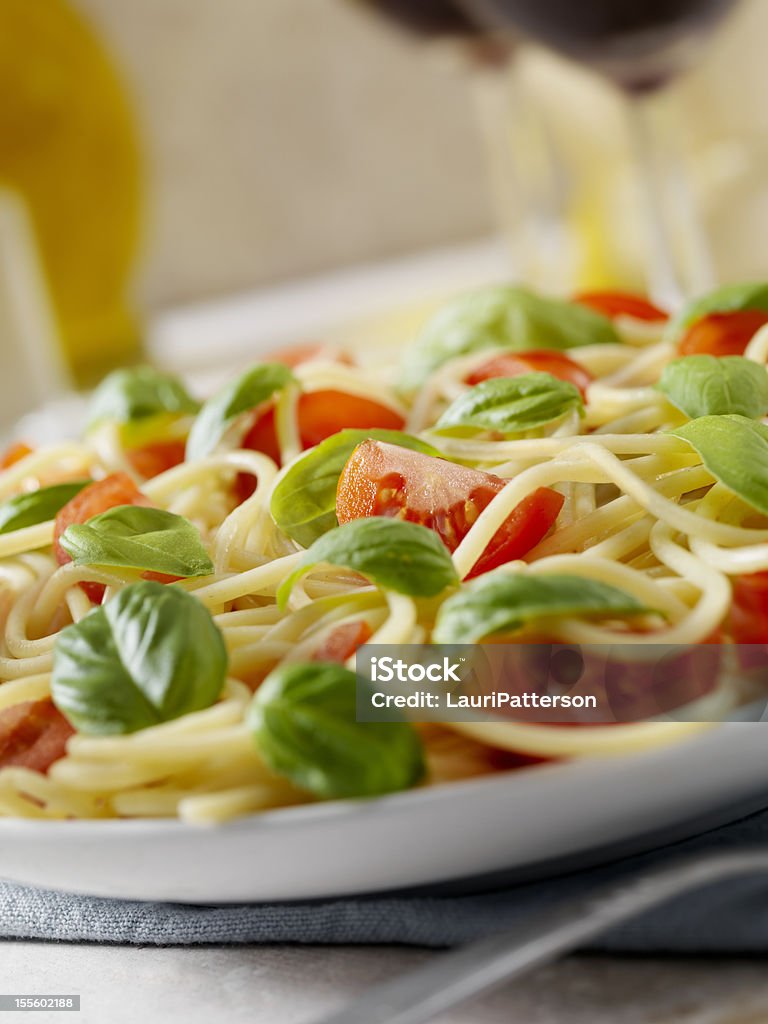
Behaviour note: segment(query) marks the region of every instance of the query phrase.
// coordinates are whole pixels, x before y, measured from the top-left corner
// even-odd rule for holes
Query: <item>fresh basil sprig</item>
[[[201,576],[213,573],[213,565],[202,543],[197,529],[184,517],[164,510],[140,506],[123,505],[113,508],[90,519],[84,524],[74,524],[67,527],[58,542],[77,565],[106,565],[147,570],[182,577]]]
[[[257,691],[248,714],[248,725],[258,750],[272,771],[320,798],[348,798],[373,796],[409,788],[423,778],[425,766],[421,742],[413,727],[405,721],[363,722],[356,721],[357,687],[367,691],[371,685],[339,665],[328,663],[296,663],[279,667],[268,676]]]
[[[323,535],[307,549],[298,567],[277,589],[277,602],[284,608],[293,587],[300,577],[319,564],[325,563],[359,572],[381,587],[412,596],[430,597],[459,582],[449,551],[434,531],[417,524],[384,517],[373,517],[353,520]]]
[[[436,368],[449,360],[487,349],[500,349],[514,351],[543,348],[563,350],[591,344],[618,343],[620,339],[611,320],[584,306],[541,296],[517,285],[485,288],[456,298],[436,313],[426,326],[414,345],[409,348],[402,365],[400,388],[405,393],[415,392]]]
[[[273,520],[282,531],[302,546],[307,547],[324,534],[338,525],[335,508],[338,480],[347,461],[357,446],[369,438],[439,457],[439,452],[431,446],[410,435],[399,432],[380,429],[345,429],[328,438],[294,462],[277,483],[271,497],[270,509]]]
[[[751,282],[743,284],[726,284],[686,304],[681,311],[669,324],[666,332],[669,340],[678,342],[689,326],[708,315],[754,310],[768,313],[768,282]]]
[[[568,575],[539,575],[504,573],[478,579],[447,599],[441,606],[431,640],[437,643],[472,643],[490,635],[515,632],[533,620],[563,616],[620,618],[650,611],[632,596],[610,585],[590,579]]]
[[[259,363],[227,385],[204,404],[192,426],[186,448],[186,460],[200,459],[214,451],[229,428],[239,416],[254,409],[280,391],[295,379],[290,369],[281,363]]]
[[[88,426],[92,427],[103,420],[111,420],[120,423],[129,423],[161,414],[183,415],[196,413],[200,404],[192,398],[178,378],[148,366],[134,368],[117,370],[108,375],[94,391],[89,408]]]
[[[758,421],[738,415],[701,417],[671,431],[675,435],[685,440],[698,452],[706,469],[721,483],[748,504],[768,516],[768,427]]]
[[[45,487],[34,491],[17,495],[0,504],[0,535],[52,520],[63,506],[92,481],[80,480]]]
[[[572,383],[560,380],[547,372],[534,372],[510,378],[500,377],[483,381],[458,397],[442,414],[434,429],[441,434],[465,435],[477,430],[491,431],[507,435],[511,435],[534,429],[556,421],[575,409],[583,416],[583,404],[580,392]]]
[[[80,621],[62,630],[55,643],[51,687],[53,702],[80,732],[93,735],[127,734],[212,706],[220,695],[226,675],[227,655],[223,637],[207,609],[188,592],[154,582],[144,581],[125,587],[108,604],[95,608]]]
[[[765,368],[751,360],[738,356],[691,355],[674,360],[666,366],[656,387],[666,395],[670,402],[692,419],[709,415],[739,414],[753,419],[768,414],[768,373]]]

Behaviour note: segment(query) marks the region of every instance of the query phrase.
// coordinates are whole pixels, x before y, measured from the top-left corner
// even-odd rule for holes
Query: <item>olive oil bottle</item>
[[[142,192],[141,158],[135,119],[124,85],[108,51],[95,32],[65,0],[0,0],[0,187],[10,189],[26,205],[50,291],[66,360],[76,383],[86,387],[115,366],[141,357],[141,331],[130,302],[130,283],[139,241]]]

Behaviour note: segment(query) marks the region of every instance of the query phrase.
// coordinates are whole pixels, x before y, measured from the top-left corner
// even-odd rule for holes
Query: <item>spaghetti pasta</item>
[[[142,479],[131,453],[187,436],[196,403],[159,384],[147,399],[148,370],[132,393],[130,372],[121,378],[120,416],[105,418],[109,395],[82,440],[32,452],[0,473],[0,499],[7,502],[83,476],[95,481],[56,515],[0,533],[0,814],[36,818],[175,816],[193,823],[209,823],[323,796],[289,772],[254,737],[252,698],[278,670],[332,662],[354,669],[357,645],[428,642],[443,603],[474,574],[511,573],[524,577],[571,576],[619,591],[646,610],[642,634],[656,643],[692,645],[717,641],[768,641],[768,620],[754,622],[754,603],[734,618],[734,580],[768,571],[768,511],[746,486],[739,494],[720,481],[707,452],[685,438],[685,399],[657,386],[665,368],[678,358],[679,327],[580,310],[578,347],[570,347],[569,304],[531,297],[513,311],[522,289],[509,289],[509,322],[474,323],[471,303],[447,324],[444,348],[434,326],[416,346],[421,382],[398,391],[364,368],[335,361],[322,351],[290,370],[286,385],[265,394],[253,390],[256,373],[205,413],[220,433],[210,452]],[[152,586],[190,599],[226,646],[226,679],[214,695],[184,693],[184,677],[169,684],[175,711],[135,695],[136,718],[89,719],[72,701],[58,679],[64,659],[98,622],[103,650],[116,648],[131,594],[149,576]],[[429,723],[416,731],[426,756],[428,783],[496,770],[499,749],[543,759],[614,755],[692,736],[706,725],[659,720],[574,729],[501,720],[497,723]],[[328,531],[367,516],[384,516],[429,527],[450,551],[455,586],[397,591],[349,565],[307,564],[305,550]],[[637,643],[631,622],[606,616],[559,616],[526,624],[509,642],[542,635],[567,643]],[[550,335],[591,380],[583,403],[560,359],[560,378],[539,369],[502,378],[482,376],[490,356],[511,350],[524,362],[527,349],[547,349]],[[17,729],[28,708],[49,707],[52,695],[56,714],[68,720],[66,738],[53,754],[44,723],[29,741]],[[327,461],[306,479],[301,476],[311,406],[313,434],[327,437]],[[768,356],[768,327],[754,336],[743,357],[764,367]],[[729,713],[735,699],[725,683],[707,698],[712,715]],[[203,674],[194,627],[178,646],[179,664],[187,656]],[[456,424],[445,415],[472,392],[473,416]],[[104,508],[93,496],[106,479],[123,497]],[[712,373],[714,395],[723,360],[708,352],[698,370]],[[764,394],[755,396],[755,424],[768,415],[768,372]],[[538,421],[526,427],[533,400],[524,383],[535,376]],[[280,587],[299,568],[304,573],[285,598]],[[408,475],[426,459],[435,479]],[[143,646],[154,644],[155,619],[148,617]],[[130,684],[133,670],[124,657],[118,667]],[[139,514],[156,524],[140,532]],[[565,386],[570,405],[556,405]],[[132,544],[151,551],[144,562]],[[720,406],[713,415],[736,418]]]

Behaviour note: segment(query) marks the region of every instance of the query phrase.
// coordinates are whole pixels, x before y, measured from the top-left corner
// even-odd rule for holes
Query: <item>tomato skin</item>
[[[357,650],[371,638],[372,631],[368,623],[362,620],[342,624],[335,628],[326,636],[312,656],[313,661],[345,663]]]
[[[505,353],[492,357],[473,370],[466,378],[466,383],[473,386],[486,380],[501,377],[513,377],[533,372],[546,372],[559,379],[571,383],[578,388],[583,398],[586,398],[586,390],[594,378],[587,370],[569,356],[554,350],[543,349],[516,353]]]
[[[550,488],[540,486],[515,506],[503,525],[488,545],[485,551],[466,578],[471,579],[510,561],[522,558],[544,538],[553,526],[564,504],[564,496]]]
[[[357,447],[348,460],[340,477],[337,492],[336,512],[340,523],[368,516],[388,516],[418,523],[434,530],[450,551],[454,551],[466,535],[480,513],[509,482],[493,475],[464,467],[442,459],[368,439]],[[521,558],[550,531],[563,505],[563,496],[548,488],[539,488],[517,505],[499,529],[467,577],[472,578],[514,559]]]
[[[13,442],[5,451],[0,459],[0,469],[6,469],[17,463],[27,456],[33,453],[34,449],[23,442]]]
[[[49,698],[24,702],[7,708],[0,712],[0,767],[19,766],[45,774],[52,764],[66,754],[66,741],[76,732],[67,720],[58,710]]]
[[[678,348],[681,355],[708,354],[715,356],[742,355],[756,332],[768,322],[768,313],[756,309],[735,312],[710,314],[690,325],[686,333],[680,342]]]
[[[62,508],[56,516],[54,530],[54,553],[59,566],[71,562],[71,557],[60,544],[60,538],[69,525],[84,523],[96,515],[122,505],[150,506],[151,502],[136,486],[132,479],[124,471],[109,475],[102,480],[94,482],[83,489]],[[100,604],[106,588],[102,583],[84,581],[79,584],[93,603]],[[163,577],[163,581],[170,581],[171,577]]]
[[[735,644],[768,644],[768,572],[763,572],[738,576],[733,579],[733,600],[730,621],[730,631]]]
[[[628,293],[617,291],[595,291],[578,294],[571,300],[611,319],[621,316],[626,316],[648,322],[663,322],[668,320],[668,314],[663,310],[643,297]]]
[[[373,400],[357,395],[334,390],[320,390],[301,394],[298,404],[298,420],[302,449],[313,447],[342,429],[349,428],[367,429],[372,428],[402,430],[405,422],[402,416],[394,410]]]
[[[185,458],[185,441],[179,439],[169,441],[157,442],[126,451],[126,458],[133,469],[141,476],[146,479],[154,477],[182,463]]]
[[[367,428],[402,429],[405,421],[398,413],[372,400],[344,392],[328,390],[303,393],[298,400],[297,410],[299,433],[302,450],[312,447],[346,427]],[[281,458],[276,429],[274,405],[269,405],[257,414],[256,420],[243,438],[242,448],[263,452],[281,466]],[[238,473],[235,483],[235,492],[239,502],[244,501],[254,493],[256,482],[252,474]]]

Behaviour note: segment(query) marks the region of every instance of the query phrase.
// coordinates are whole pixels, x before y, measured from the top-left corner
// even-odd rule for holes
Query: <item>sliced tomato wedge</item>
[[[0,767],[18,766],[42,773],[47,772],[51,765],[66,754],[66,741],[76,732],[67,720],[53,704],[49,697],[38,701],[27,701],[7,708],[0,712]]]
[[[738,576],[733,579],[733,601],[730,620],[730,628],[733,641],[738,644],[768,644],[768,572],[764,572]]]
[[[325,343],[309,342],[284,348],[270,354],[266,357],[269,361],[278,362],[293,368],[312,360],[321,359],[336,362],[347,365],[354,365],[354,362],[350,356],[336,347]]]
[[[386,406],[367,398],[334,390],[320,390],[303,394],[299,397],[297,415],[302,450],[313,447],[344,428],[401,430],[405,423],[400,414]],[[274,406],[270,405],[258,412],[253,424],[243,439],[242,448],[263,452],[280,465],[280,451],[276,431]],[[237,499],[241,502],[252,495],[256,483],[253,475],[240,473],[236,479],[235,488]]]
[[[388,516],[420,524],[436,531],[451,552],[456,549],[482,511],[508,482],[497,476],[460,466],[445,460],[369,439],[357,447],[345,465],[338,484],[336,510],[340,524],[367,516]],[[467,577],[472,578],[526,554],[552,529],[564,502],[563,496],[550,488],[542,487],[535,490],[517,505],[494,536]]]
[[[757,331],[768,322],[768,313],[758,310],[744,310],[735,312],[709,314],[691,325],[678,345],[681,355],[707,354],[719,357],[731,355],[743,355],[749,343]]]
[[[572,301],[589,308],[611,319],[624,316],[649,322],[662,322],[668,320],[668,314],[645,298],[634,294],[617,291],[595,291],[577,294]]]
[[[23,442],[13,442],[5,451],[0,459],[0,469],[6,469],[33,453],[34,449]]]
[[[182,463],[185,457],[185,441],[178,439],[167,441],[157,442],[126,451],[126,458],[133,469],[141,476],[146,479],[150,479]]]
[[[356,652],[358,648],[367,642],[372,635],[372,631],[368,623],[362,620],[342,624],[331,631],[320,644],[312,657],[312,661],[321,661],[343,663]]]
[[[551,349],[529,351],[518,353],[504,353],[493,357],[480,365],[466,377],[466,382],[473,386],[486,380],[501,377],[514,377],[533,372],[546,372],[559,379],[574,384],[585,399],[587,388],[594,378],[585,368],[565,354]]]
[[[125,473],[119,472],[88,485],[66,504],[57,514],[54,529],[54,551],[58,564],[63,565],[71,561],[71,557],[60,544],[60,538],[69,525],[85,523],[93,517],[118,506],[125,505],[151,506],[151,502],[136,486],[132,479]],[[91,601],[97,604],[102,602],[106,587],[100,583],[86,581],[79,584]],[[178,578],[152,573],[144,576],[163,582],[171,582]]]

